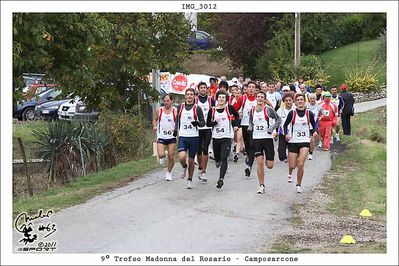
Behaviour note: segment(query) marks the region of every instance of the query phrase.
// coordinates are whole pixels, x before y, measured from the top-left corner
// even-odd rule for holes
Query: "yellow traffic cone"
[[[340,244],[355,244],[356,242],[351,235],[344,235],[342,239],[340,240]]]
[[[371,217],[372,216],[371,212],[367,209],[363,209],[360,214],[360,216],[365,217]]]

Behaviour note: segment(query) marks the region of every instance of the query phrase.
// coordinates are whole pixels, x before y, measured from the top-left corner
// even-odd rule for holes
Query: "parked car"
[[[187,40],[190,46],[189,50],[197,50],[201,49],[205,50],[211,48],[215,46],[215,39],[208,33],[204,31],[197,30],[193,31],[192,31],[191,35],[187,38]]]
[[[67,98],[67,99],[54,100],[46,102],[42,104],[37,105],[35,108],[35,116],[38,118],[42,118],[45,120],[57,120],[58,118],[58,110],[61,105],[71,100],[71,98]]]
[[[13,113],[13,117],[18,119],[21,120],[33,120],[36,118],[35,114],[35,110],[36,105],[55,99],[60,93],[61,95],[61,90],[59,90],[55,87],[51,88],[51,89],[38,93],[31,98],[32,99],[25,100],[18,102],[16,107],[14,108]]]
[[[76,104],[76,109],[74,116],[74,120],[87,121],[94,121],[98,120],[99,116],[99,112],[96,110],[89,111],[83,101],[81,101]]]
[[[31,84],[23,89],[22,92],[25,99],[30,99],[36,95],[40,93],[50,89],[56,87],[56,84]]]
[[[58,118],[61,120],[73,120],[75,114],[77,102],[81,102],[81,99],[79,97],[75,97],[75,98],[61,104],[58,110]]]

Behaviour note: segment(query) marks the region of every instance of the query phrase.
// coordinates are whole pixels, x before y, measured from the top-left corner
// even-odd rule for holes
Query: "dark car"
[[[215,46],[215,41],[213,37],[208,33],[203,31],[197,30],[193,31],[190,36],[189,36],[187,40],[190,46],[190,50],[199,50],[201,49],[205,50],[211,48]]]
[[[57,120],[58,118],[58,114],[57,112],[59,108],[62,104],[71,100],[70,98],[67,99],[53,100],[40,104],[35,107],[35,116],[38,118],[42,118],[45,120]]]
[[[36,105],[55,99],[60,93],[61,95],[61,91],[54,87],[48,90],[39,93],[35,95],[31,99],[18,102],[16,107],[14,108],[13,113],[13,117],[18,119],[21,120],[34,120],[35,118],[35,109]]]

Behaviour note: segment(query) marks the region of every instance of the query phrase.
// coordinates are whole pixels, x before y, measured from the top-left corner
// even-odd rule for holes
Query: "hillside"
[[[374,60],[376,53],[376,48],[378,44],[378,40],[370,40],[368,41],[363,41],[354,43],[332,50],[326,52],[321,55],[322,61],[326,67],[327,73],[331,76],[329,85],[337,84],[336,85],[344,83],[345,78],[345,70],[349,68],[358,64],[358,60],[361,66],[367,66]],[[376,65],[376,71],[380,71],[381,75],[379,76],[379,80],[381,84],[386,84],[386,64],[379,61]]]

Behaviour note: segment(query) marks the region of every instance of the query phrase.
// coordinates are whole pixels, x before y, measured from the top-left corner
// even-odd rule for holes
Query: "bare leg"
[[[174,164],[174,158],[175,148],[176,144],[172,143],[174,144],[169,144],[168,147],[168,172],[171,172],[173,168]]]
[[[264,185],[264,156],[258,156],[256,157],[257,163],[257,171],[259,183],[260,185]]]
[[[166,146],[162,144],[158,143],[157,144],[157,152],[159,159],[161,159],[165,158],[165,152]]]
[[[189,158],[188,161],[188,180],[192,180],[194,170],[195,166],[194,162],[194,158]]]
[[[309,149],[310,148],[301,148],[299,152],[298,164],[297,179],[297,185],[301,185],[302,180],[304,173],[304,165]]]
[[[298,156],[300,155],[296,153],[289,152],[288,158],[289,164],[289,175],[291,176],[293,171],[295,168]]]

